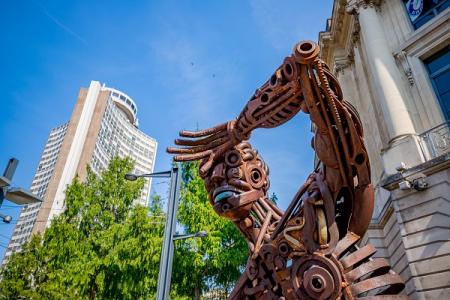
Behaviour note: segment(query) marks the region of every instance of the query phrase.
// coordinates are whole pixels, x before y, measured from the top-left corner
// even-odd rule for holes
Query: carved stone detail
[[[351,34],[351,40],[353,44],[355,44],[359,41],[360,37],[359,35],[361,30],[360,25],[358,18],[354,18],[354,21],[353,30]]]
[[[353,64],[353,58],[349,56],[347,56],[347,58],[340,60],[336,60],[334,67],[334,73],[337,75],[342,72],[343,75],[345,71],[345,70]]]
[[[399,52],[394,54],[394,57],[397,63],[402,69],[407,78],[409,83],[411,86],[414,85],[414,79],[411,67],[408,60],[407,55],[405,51],[401,51]]]
[[[347,5],[346,8],[347,13],[352,14],[358,14],[360,8],[366,9],[369,7],[379,9],[381,5],[382,0],[349,0]]]

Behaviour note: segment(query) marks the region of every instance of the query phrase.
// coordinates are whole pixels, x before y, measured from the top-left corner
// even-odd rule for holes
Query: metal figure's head
[[[208,192],[210,201],[217,213],[222,216],[233,220],[237,220],[247,217],[253,202],[260,198],[265,196],[269,187],[269,169],[256,150],[252,149],[251,145],[247,142],[241,142],[216,160],[209,172],[204,177],[205,185]]]

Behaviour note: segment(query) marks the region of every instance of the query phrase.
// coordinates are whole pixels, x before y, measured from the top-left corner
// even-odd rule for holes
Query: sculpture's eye
[[[259,166],[253,165],[249,168],[248,176],[248,180],[249,180],[251,185],[255,188],[261,188],[263,185],[265,180],[265,176],[263,171]]]
[[[241,156],[238,150],[232,150],[227,153],[225,157],[225,162],[228,166],[232,167],[236,167],[239,166],[242,160],[241,161]]]
[[[240,178],[242,177],[242,173],[240,168],[234,167],[232,168],[230,168],[227,172],[227,176],[229,179],[232,178]]]
[[[256,183],[260,181],[261,177],[261,175],[259,171],[255,169],[255,170],[252,171],[251,175],[252,181]]]

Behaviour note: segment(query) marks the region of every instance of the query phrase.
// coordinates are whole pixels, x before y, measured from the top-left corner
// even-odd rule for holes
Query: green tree
[[[202,293],[212,289],[221,292],[225,295],[229,293],[237,280],[241,275],[248,257],[248,249],[246,241],[234,225],[229,221],[218,216],[214,211],[208,200],[208,196],[203,182],[198,173],[198,164],[193,162],[182,163],[182,177],[183,181],[181,193],[181,200],[178,212],[178,221],[186,232],[193,233],[203,230],[207,231],[209,235],[205,238],[190,239],[177,241],[175,247],[175,253],[172,280],[172,290],[179,295],[187,296],[191,299],[199,299]]]
[[[156,291],[157,278],[163,232],[164,216],[161,209],[161,200],[157,197],[153,198],[151,209],[133,204],[133,200],[139,197],[144,181],[129,182],[124,179],[124,174],[132,170],[134,164],[128,159],[114,158],[107,169],[98,176],[88,168],[87,180],[83,183],[76,177],[66,191],[65,212],[55,218],[42,236],[35,236],[24,247],[22,252],[12,255],[5,267],[0,272],[0,299],[147,299],[153,298]]]

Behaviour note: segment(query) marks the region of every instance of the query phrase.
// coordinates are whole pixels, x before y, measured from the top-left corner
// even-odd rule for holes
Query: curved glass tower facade
[[[81,89],[71,117],[69,122],[51,130],[30,189],[44,200],[41,204],[28,205],[23,207],[5,255],[4,261],[15,251],[20,251],[21,247],[30,237],[32,233],[43,232],[54,217],[65,210],[64,193],[67,186],[77,174],[82,181],[86,176],[86,166],[90,165],[93,171],[98,173],[107,166],[109,162],[114,156],[129,157],[135,161],[135,173],[139,174],[153,172],[157,148],[157,141],[138,129],[137,107],[133,99],[121,91],[102,85],[96,81],[92,81],[89,87]],[[135,200],[135,204],[147,206],[150,192],[151,179],[147,179],[140,198]]]
[[[121,157],[129,156],[135,160],[135,173],[140,174],[151,172],[156,152],[156,141],[138,129],[137,128],[138,121],[136,115],[138,110],[132,99],[116,90],[104,87],[105,90],[111,91],[99,132],[91,161],[91,167],[97,172],[106,167],[109,161],[112,157],[117,155]],[[148,204],[148,196],[150,189],[150,180],[147,180],[143,189],[141,198],[135,201],[143,206]]]

